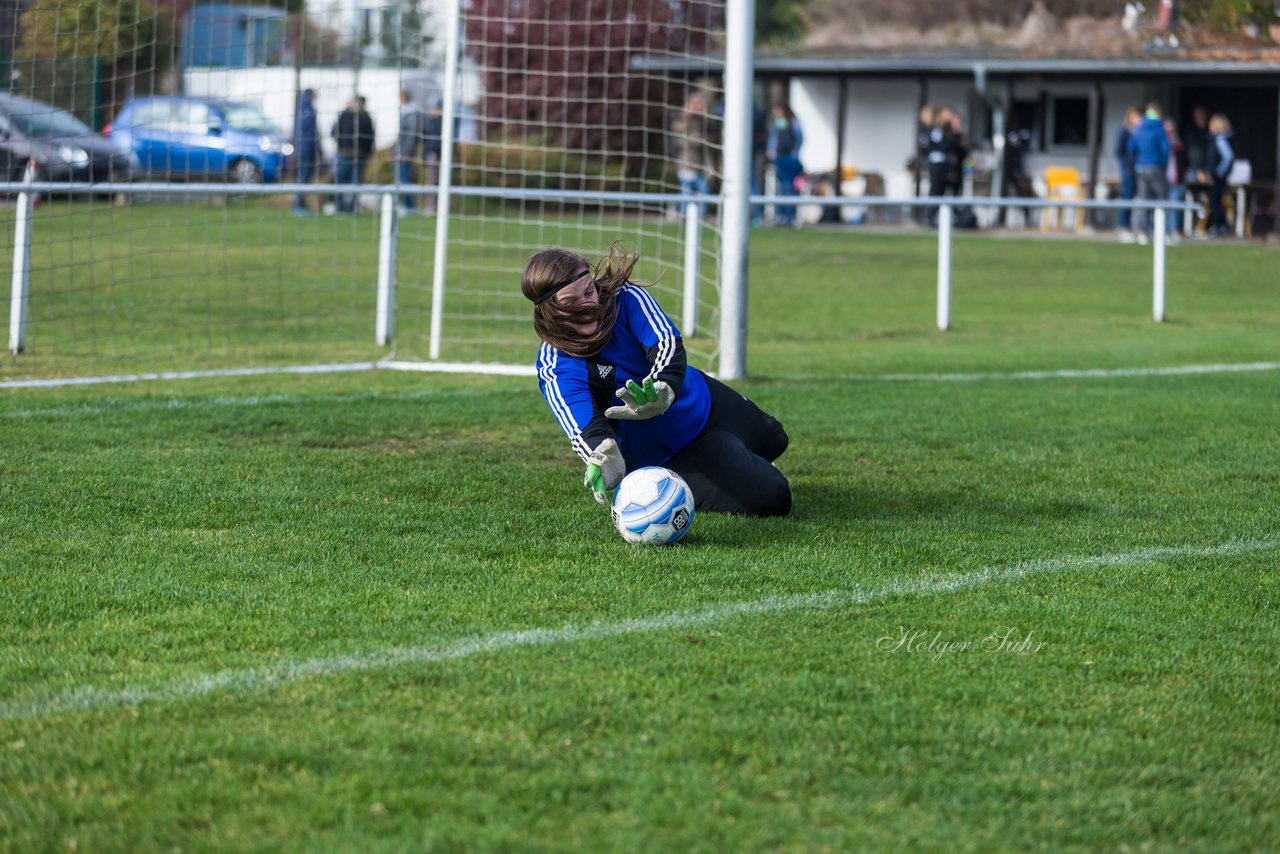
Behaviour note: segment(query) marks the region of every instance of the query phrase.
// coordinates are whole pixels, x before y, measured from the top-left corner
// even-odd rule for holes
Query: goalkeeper
[[[563,249],[548,249],[533,256],[525,266],[521,283],[523,295],[533,302],[534,327],[542,341],[537,360],[539,384],[552,413],[586,466],[585,484],[604,505],[627,471],[647,466],[663,466],[678,473],[691,487],[698,510],[761,516],[787,515],[792,503],[789,481],[771,463],[787,449],[788,438],[780,423],[742,395],[687,364],[681,334],[648,292],[628,280],[639,259],[614,244],[607,257],[593,271],[583,257]]]

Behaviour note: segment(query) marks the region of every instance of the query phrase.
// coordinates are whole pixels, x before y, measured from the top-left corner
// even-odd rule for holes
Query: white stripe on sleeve
[[[667,368],[674,353],[678,333],[654,298],[645,289],[628,284],[625,289],[634,297],[659,340],[654,362],[649,375],[655,376]]]
[[[559,352],[548,344],[544,343],[540,347],[538,373],[544,384],[546,398],[556,420],[569,439],[572,447],[577,454],[585,460],[590,456],[591,450],[581,436],[581,428],[577,423],[571,409],[560,390],[556,370]]]

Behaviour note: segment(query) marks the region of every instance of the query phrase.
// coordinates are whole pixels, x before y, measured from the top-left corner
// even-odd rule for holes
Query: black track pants
[[[788,480],[771,463],[787,449],[788,438],[781,424],[751,401],[709,375],[706,379],[711,399],[711,412],[707,424],[698,436],[664,465],[686,479],[694,495],[697,510],[759,516],[787,515],[793,501]]]

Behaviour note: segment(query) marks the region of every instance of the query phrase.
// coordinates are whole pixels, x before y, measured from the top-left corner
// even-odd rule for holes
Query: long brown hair
[[[524,296],[535,303],[533,313],[534,328],[541,339],[557,349],[574,356],[589,356],[599,352],[611,338],[618,311],[617,293],[628,281],[639,260],[638,253],[628,252],[620,242],[615,242],[610,248],[607,256],[592,268],[585,258],[566,249],[552,248],[538,253],[529,259],[522,274],[521,287]],[[599,305],[587,311],[565,307],[552,298],[536,302],[541,297],[561,284],[584,266],[590,271],[598,291]],[[584,336],[573,327],[593,320],[597,321],[597,328],[591,336]]]

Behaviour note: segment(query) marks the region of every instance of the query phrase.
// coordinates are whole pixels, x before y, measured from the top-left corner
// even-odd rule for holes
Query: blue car
[[[206,98],[163,96],[150,96],[129,100],[105,132],[119,151],[131,152],[140,171],[156,179],[210,181],[226,180],[237,183],[258,183],[279,181],[286,159],[293,151],[287,136],[256,107],[246,103]]]

